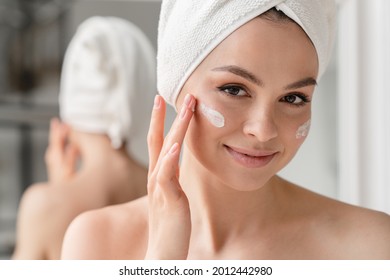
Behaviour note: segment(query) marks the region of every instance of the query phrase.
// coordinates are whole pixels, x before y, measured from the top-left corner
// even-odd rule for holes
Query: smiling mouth
[[[248,151],[238,148],[232,147],[225,145],[224,146],[229,155],[238,163],[248,168],[260,168],[266,166],[274,157],[278,152],[272,151]]]

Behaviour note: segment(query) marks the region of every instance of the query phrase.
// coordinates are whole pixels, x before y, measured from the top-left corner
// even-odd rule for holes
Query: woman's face
[[[186,93],[194,95],[197,100],[197,107],[186,136],[186,145],[205,169],[209,171],[224,183],[238,190],[253,190],[261,187],[291,160],[304,140],[310,124],[312,98],[318,71],[318,65],[316,51],[308,37],[300,27],[292,22],[272,22],[258,17],[244,25],[234,32],[215,48],[193,73],[187,81],[180,94],[176,105],[180,106]],[[210,114],[214,121],[210,120]]]

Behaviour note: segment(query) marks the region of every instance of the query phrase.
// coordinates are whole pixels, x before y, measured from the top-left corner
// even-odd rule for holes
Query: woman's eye
[[[282,101],[288,103],[292,105],[300,106],[305,104],[306,103],[310,102],[309,98],[307,96],[299,94],[291,94],[293,95],[288,95],[282,98]]]
[[[237,86],[228,86],[230,85],[226,86],[219,87],[219,91],[220,90],[229,95],[234,96],[243,96],[247,95],[246,91],[241,87]]]

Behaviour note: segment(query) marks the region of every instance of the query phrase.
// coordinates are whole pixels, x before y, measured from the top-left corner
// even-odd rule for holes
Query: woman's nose
[[[256,137],[258,141],[262,142],[266,142],[272,140],[270,139],[276,138],[278,134],[277,127],[275,123],[274,116],[272,109],[267,108],[263,109],[258,109],[254,112],[249,112],[248,117],[243,127],[243,131],[245,135],[252,137]]]

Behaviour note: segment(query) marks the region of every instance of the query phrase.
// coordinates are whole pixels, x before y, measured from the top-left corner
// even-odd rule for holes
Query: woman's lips
[[[234,147],[232,147],[225,145],[225,147],[227,151],[232,157],[235,161],[248,168],[260,168],[266,166],[274,157],[277,153],[276,151],[270,151],[252,150],[248,150],[240,148]]]

